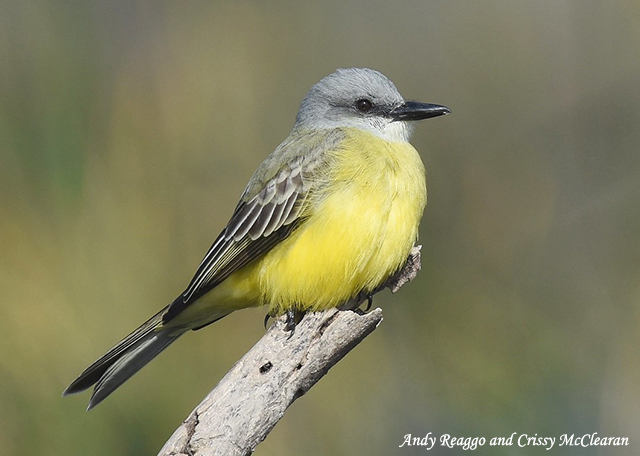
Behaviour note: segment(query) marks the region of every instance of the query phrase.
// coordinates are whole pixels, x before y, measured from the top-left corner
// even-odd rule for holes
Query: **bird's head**
[[[414,101],[405,101],[391,81],[378,71],[365,68],[351,68],[349,69],[340,69],[325,77],[312,87],[305,97],[298,112],[295,128],[302,129],[326,129],[346,127],[353,127],[368,131],[386,140],[404,142],[408,141],[411,133],[411,122],[447,114],[451,111],[444,106]]]

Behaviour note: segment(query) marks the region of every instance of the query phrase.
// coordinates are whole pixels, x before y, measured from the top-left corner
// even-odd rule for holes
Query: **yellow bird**
[[[418,153],[409,143],[412,121],[448,114],[450,110],[444,106],[404,100],[392,82],[379,72],[369,69],[338,69],[314,85],[302,101],[292,132],[264,161],[250,179],[229,222],[206,254],[186,290],[84,371],[62,394],[67,395],[83,391],[96,384],[87,410],[98,404],[186,331],[200,329],[238,309],[266,305],[271,316],[287,313],[289,325],[293,331],[295,312],[316,311],[333,307],[354,308],[403,265],[418,236],[419,223],[427,200],[425,170]]]

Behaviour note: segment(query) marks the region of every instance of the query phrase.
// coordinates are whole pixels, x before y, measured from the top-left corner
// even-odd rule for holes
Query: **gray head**
[[[345,127],[353,127],[368,131],[389,141],[408,141],[411,131],[409,122],[450,113],[449,109],[443,106],[404,100],[393,83],[382,74],[374,70],[365,68],[353,68],[349,69],[339,69],[314,85],[306,95],[299,109],[294,129],[327,129]]]

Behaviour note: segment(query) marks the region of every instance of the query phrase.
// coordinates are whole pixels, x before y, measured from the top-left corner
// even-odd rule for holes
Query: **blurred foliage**
[[[3,0],[0,4],[0,400],[0,454],[153,455],[188,412],[262,334],[262,309],[243,311],[178,342],[97,409],[86,415],[87,394],[61,400],[62,389],[88,364],[182,290],[208,246],[224,224],[253,169],[290,131],[299,102],[312,84],[338,67],[369,66],[389,75],[406,97],[448,105],[454,114],[418,125],[413,142],[428,166],[430,201],[422,225],[423,272],[397,295],[380,294],[375,302],[386,310],[384,324],[291,409],[255,454],[260,455],[381,454],[422,454],[424,448],[398,448],[405,434],[447,433],[464,436],[507,436],[514,432],[553,436],[570,433],[631,437],[631,448],[586,448],[581,454],[638,454],[635,438],[640,424],[639,288],[640,244],[640,5],[632,0],[489,1],[292,1],[184,2]],[[524,454],[515,448],[485,449],[480,454]]]

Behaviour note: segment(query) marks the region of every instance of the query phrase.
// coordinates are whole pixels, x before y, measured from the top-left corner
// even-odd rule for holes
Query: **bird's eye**
[[[368,99],[360,99],[356,101],[355,106],[358,111],[362,113],[366,113],[370,111],[373,107],[373,103]]]

